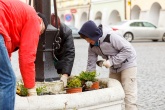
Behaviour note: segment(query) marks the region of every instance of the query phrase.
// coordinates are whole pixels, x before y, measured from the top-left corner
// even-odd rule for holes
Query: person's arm
[[[65,39],[66,37],[63,47],[65,50],[63,54],[64,54],[62,59],[59,61],[62,65],[61,65],[58,63],[57,62],[57,66],[62,66],[60,67],[62,71],[61,71],[60,75],[61,73],[62,75],[60,79],[61,80],[64,82],[64,87],[66,87],[67,83],[68,76],[70,76],[72,69],[74,61],[75,55],[75,48],[73,39],[72,32],[70,29],[69,31],[66,32],[68,33],[63,33],[64,37]]]
[[[86,71],[96,71],[96,64],[98,57],[98,55],[94,53],[91,49],[90,45],[89,43],[88,52],[88,56],[87,67]]]
[[[62,49],[63,47],[62,52],[63,50],[62,56],[58,62],[57,61],[56,69],[60,69],[61,70],[59,74],[68,74],[68,76],[70,76],[72,69],[74,61],[75,55],[75,48],[73,39],[72,32],[71,30],[68,31],[62,34],[65,36],[63,37],[64,43]]]
[[[129,57],[134,54],[135,54],[135,51],[129,42],[124,39],[124,37],[119,35],[120,34],[112,33],[110,37],[110,40],[114,48],[120,52],[114,56],[108,58],[112,61],[113,66],[114,65],[117,65],[122,63],[123,62]]]
[[[22,77],[24,84],[25,87],[29,89],[35,87],[35,66],[34,62],[36,58],[37,47],[38,45],[40,30],[40,24],[38,16],[37,15],[34,17],[32,17],[28,19],[22,30],[21,35],[20,41],[19,54],[19,64]]]

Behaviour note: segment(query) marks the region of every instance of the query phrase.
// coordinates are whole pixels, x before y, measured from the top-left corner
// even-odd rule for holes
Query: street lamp
[[[34,7],[37,12],[40,12],[44,14],[48,20],[49,25],[48,26],[46,32],[40,36],[40,39],[38,44],[37,53],[35,64],[36,74],[36,81],[43,82],[47,81],[48,82],[53,81],[61,79],[60,78],[59,73],[58,75],[57,71],[54,66],[54,59],[58,60],[55,55],[55,50],[59,47],[60,47],[59,41],[56,40],[59,39],[59,34],[58,25],[57,28],[53,27],[50,23],[51,9],[50,10],[51,3],[50,5],[51,0],[34,0]],[[55,13],[56,15],[55,19],[57,20],[56,0],[54,0]]]

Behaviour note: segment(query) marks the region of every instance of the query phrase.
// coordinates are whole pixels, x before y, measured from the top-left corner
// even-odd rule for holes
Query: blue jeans
[[[14,72],[12,68],[11,62],[9,57],[8,54],[4,41],[4,40],[1,34],[0,35],[0,110],[14,110],[15,101],[16,89],[16,78]]]

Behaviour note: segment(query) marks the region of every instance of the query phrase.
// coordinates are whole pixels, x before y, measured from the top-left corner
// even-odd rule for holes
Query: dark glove
[[[103,64],[104,60],[100,60],[96,62],[97,65],[101,67],[103,66]]]

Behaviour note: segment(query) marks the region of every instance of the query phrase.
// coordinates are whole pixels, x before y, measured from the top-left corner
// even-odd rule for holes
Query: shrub
[[[73,88],[82,87],[81,80],[76,76],[72,76],[74,77],[69,77],[67,83],[67,87],[69,88]]]
[[[96,71],[88,72],[90,71],[82,71],[79,75],[80,80],[85,81],[85,82],[88,81],[93,81],[91,82],[97,81],[96,77],[97,77]]]

